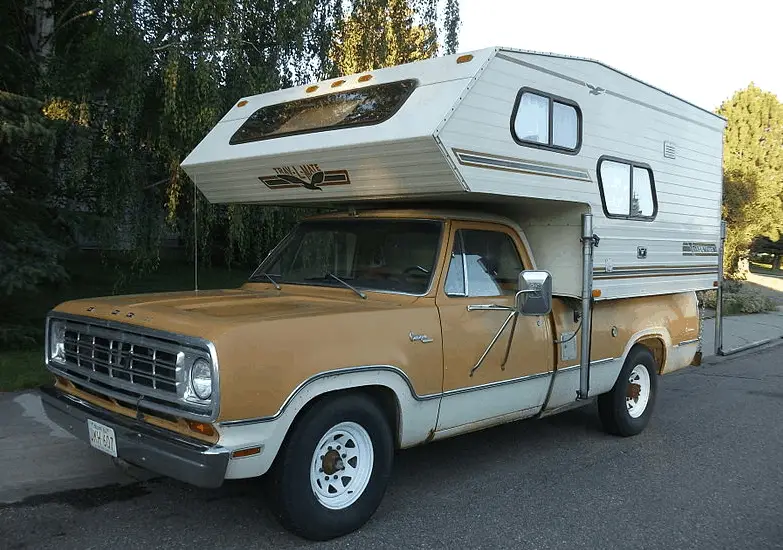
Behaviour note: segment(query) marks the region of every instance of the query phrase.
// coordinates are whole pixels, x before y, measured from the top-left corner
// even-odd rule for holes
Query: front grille
[[[101,335],[90,334],[71,327],[65,331],[65,354],[66,362],[108,377],[172,394],[177,395],[177,353],[156,347],[152,344],[145,345],[114,339],[111,334]]]
[[[150,410],[164,413],[199,417],[211,417],[216,410],[212,402],[198,402],[193,400],[185,390],[188,384],[186,368],[198,358],[212,359],[206,345],[195,339],[182,337],[182,341],[157,332],[117,323],[105,327],[82,320],[53,318],[53,322],[64,323],[64,361],[50,359],[49,368],[73,383],[138,410]]]

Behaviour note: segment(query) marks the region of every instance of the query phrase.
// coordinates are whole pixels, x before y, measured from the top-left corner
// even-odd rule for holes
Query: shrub
[[[723,288],[723,315],[746,314],[773,311],[776,309],[776,303],[771,299],[765,296],[760,292],[745,285],[739,281],[725,281]],[[705,308],[716,309],[717,291],[713,290],[701,293],[700,298]]]

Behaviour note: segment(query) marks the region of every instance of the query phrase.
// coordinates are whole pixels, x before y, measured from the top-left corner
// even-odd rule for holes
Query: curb
[[[783,337],[780,337],[768,342],[763,343],[757,346],[746,349],[727,355],[711,355],[703,358],[701,364],[704,365],[712,365],[721,364],[727,361],[763,352],[783,345]]]

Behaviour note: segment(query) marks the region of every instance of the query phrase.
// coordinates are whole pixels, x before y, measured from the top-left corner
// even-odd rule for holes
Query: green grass
[[[157,271],[142,276],[132,277],[130,265],[117,260],[102,262],[95,254],[81,253],[68,258],[65,264],[71,279],[61,284],[41,287],[37,292],[19,292],[9,298],[0,299],[0,391],[12,391],[36,386],[51,379],[43,365],[43,342],[44,322],[47,312],[62,302],[75,299],[114,295],[187,290],[193,290],[193,265],[186,262],[172,260],[162,261]],[[199,289],[236,288],[246,280],[251,270],[245,267],[230,270],[224,267],[200,268],[199,275]]]
[[[42,348],[32,350],[10,351],[0,352],[0,391],[14,391],[36,387],[52,381],[53,377],[51,373],[45,369]]]

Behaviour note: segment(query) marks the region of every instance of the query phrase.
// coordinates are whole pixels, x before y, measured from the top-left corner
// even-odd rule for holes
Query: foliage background
[[[148,277],[166,263],[171,238],[176,235],[184,257],[191,258],[196,246],[203,264],[247,269],[261,259],[302,214],[301,209],[211,205],[193,192],[193,187],[178,164],[239,97],[456,51],[459,20],[459,0],[6,0],[0,8],[0,346],[20,345],[41,334],[40,326],[19,326],[18,312],[29,293],[64,288],[74,271],[67,258],[86,243],[100,252],[86,260],[116,274],[111,291],[127,289],[134,279]],[[197,242],[193,230],[194,205],[200,218]],[[187,280],[188,269],[178,265],[178,272]]]

